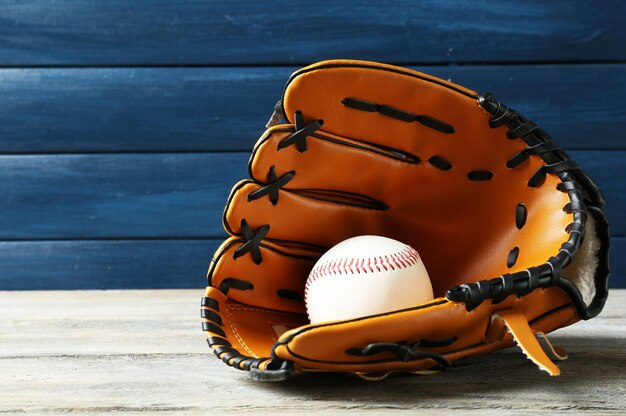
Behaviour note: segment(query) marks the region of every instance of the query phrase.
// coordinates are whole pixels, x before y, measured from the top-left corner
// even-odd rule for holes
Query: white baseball
[[[408,245],[393,239],[381,236],[365,235],[347,239],[334,246],[319,259],[309,274],[305,288],[305,302],[310,322],[315,323],[348,319],[378,314],[411,307],[433,300],[433,292],[431,283],[424,265],[417,251]]]

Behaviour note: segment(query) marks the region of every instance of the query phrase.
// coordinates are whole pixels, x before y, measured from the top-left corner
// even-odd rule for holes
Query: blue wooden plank
[[[221,214],[230,188],[240,178],[246,177],[247,153],[152,154],[0,156],[0,240],[19,239],[148,238],[206,238],[222,236]],[[614,235],[626,235],[626,183],[622,180],[626,165],[626,151],[571,151],[571,155],[595,179],[606,194],[608,214]]]
[[[609,286],[612,288],[626,288],[626,237],[613,237],[611,240],[610,263],[611,267],[611,274],[609,282]]]
[[[240,178],[246,176],[248,154],[219,153],[215,154],[158,154],[0,156],[0,213],[0,240],[50,238],[54,239],[138,237],[207,237],[223,234],[221,219],[223,208],[231,186]]]
[[[0,65],[88,65],[267,64],[304,63],[331,57],[342,57],[407,63],[560,61],[623,60],[625,56],[626,29],[623,23],[626,4],[619,0],[607,0],[600,4],[591,0],[530,0],[513,4],[509,2],[460,0],[372,2],[368,0],[337,1],[323,0],[310,4],[284,0],[269,2],[247,0],[235,2],[227,1],[196,2],[161,0],[110,0],[105,2],[96,0],[1,0]]]
[[[221,241],[217,240],[136,240],[132,241],[58,241],[0,242],[0,290],[84,289],[168,288],[199,288],[204,286],[207,267],[213,253]],[[626,237],[612,238],[612,271],[610,287],[626,287]]]
[[[189,288],[206,286],[205,275],[212,255],[221,241],[215,240],[136,240],[134,241],[47,241],[25,242],[0,242],[0,290],[90,289],[168,288]]]
[[[134,68],[82,69],[3,69],[0,73],[0,151],[9,152],[182,151],[250,149],[255,140],[260,136],[287,79],[293,68],[260,68],[256,69],[236,68]]]
[[[0,153],[59,152],[173,151],[249,150],[260,135],[287,78],[296,67],[264,68],[182,68],[0,69]],[[608,65],[454,66],[416,67],[416,69],[468,86],[478,91],[491,91],[500,99],[545,128],[567,149],[612,148],[626,149],[622,134],[626,129],[626,114],[623,110],[624,93],[626,89],[626,65]]]
[[[570,151],[569,154],[594,180],[603,192],[606,202],[606,211],[609,222],[612,235],[621,236],[626,235],[626,181],[624,181],[624,172],[626,172],[626,151]]]

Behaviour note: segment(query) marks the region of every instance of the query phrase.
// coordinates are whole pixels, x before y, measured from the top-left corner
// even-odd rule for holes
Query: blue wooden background
[[[330,58],[368,59],[410,66],[481,91],[488,91],[547,129],[596,180],[606,194],[608,213],[612,227],[612,287],[626,287],[626,187],[623,179],[626,171],[626,1],[533,0],[516,2],[455,0],[375,2],[365,0],[300,2],[296,1],[60,0],[0,0],[0,289],[39,289],[201,287],[211,255],[223,237],[220,215],[231,184],[245,175],[247,157],[290,73],[300,66]]]

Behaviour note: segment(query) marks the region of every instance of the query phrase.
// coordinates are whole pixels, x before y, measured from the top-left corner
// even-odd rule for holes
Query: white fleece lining
[[[584,240],[579,248],[572,261],[567,267],[563,269],[561,274],[576,285],[582,296],[584,303],[588,306],[592,301],[595,295],[596,291],[594,276],[599,264],[598,254],[601,246],[596,230],[595,221],[590,213],[586,223]]]

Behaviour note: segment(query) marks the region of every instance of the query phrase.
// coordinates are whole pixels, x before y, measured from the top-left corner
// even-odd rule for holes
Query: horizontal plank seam
[[[169,236],[147,237],[123,236],[101,237],[83,237],[79,238],[75,237],[59,238],[0,238],[0,243],[18,243],[22,242],[26,243],[39,242],[78,242],[101,241],[206,241],[223,240],[228,236],[225,233],[224,235],[208,236]]]
[[[100,357],[104,358],[121,357],[126,357],[130,356],[137,357],[155,357],[174,356],[178,357],[193,356],[206,356],[207,352],[187,353],[135,353],[130,352],[126,353],[91,353],[69,354],[40,354],[36,353],[21,355],[0,355],[0,360],[21,359],[55,358],[66,358],[75,359]],[[201,338],[199,344],[206,345]],[[80,290],[75,291],[80,293]]]
[[[280,68],[310,65],[311,61],[300,61],[278,62],[269,61],[265,62],[212,64],[199,62],[193,63],[193,62],[181,64],[177,63],[170,64],[166,63],[135,64],[129,63],[94,64],[42,64],[36,65],[24,63],[22,64],[4,64],[0,63],[0,69],[41,69],[106,68],[241,68],[274,67]],[[393,65],[430,67],[435,66],[483,66],[490,65],[507,66],[530,65],[592,65],[625,64],[626,60],[622,59],[577,59],[572,60],[509,60],[503,61],[499,60],[477,61],[466,60],[454,61],[431,61],[427,62],[413,61],[400,61],[389,60],[385,62]]]
[[[157,150],[122,150],[118,151],[110,150],[104,151],[100,150],[88,151],[90,150],[72,151],[4,151],[0,151],[0,156],[75,156],[87,155],[91,156],[106,155],[148,155],[152,154],[157,155],[162,155],[173,154],[171,155],[184,154],[200,155],[211,154],[249,154],[251,149],[222,149],[208,150],[206,148],[195,150],[191,149],[177,150],[169,150],[165,149]],[[626,151],[626,146],[622,147],[572,147],[564,148],[565,151],[587,152],[598,151],[614,152],[617,151]]]
[[[229,236],[227,234],[222,236],[191,236],[187,237],[183,236],[169,237],[170,236],[150,237],[99,237],[77,238],[59,238],[13,239],[0,239],[0,243],[14,243],[61,242],[79,242],[102,241],[183,241],[218,241],[223,240]],[[611,235],[611,239],[622,239],[626,238],[626,234],[616,234]]]
[[[171,150],[164,149],[156,150],[122,150],[118,151],[112,150],[97,150],[91,151],[87,150],[73,151],[49,150],[51,151],[0,151],[0,156],[57,156],[104,155],[140,155],[153,154],[157,155],[168,154],[192,154],[196,155],[207,154],[222,154],[226,153],[241,154],[249,154],[251,149],[222,149],[208,150],[206,148],[194,150],[195,149]],[[259,131],[261,132],[263,128],[260,123]],[[606,150],[617,150],[614,148],[610,148]],[[602,150],[600,148],[591,150]]]

